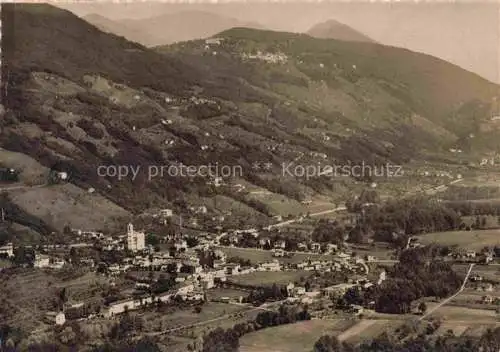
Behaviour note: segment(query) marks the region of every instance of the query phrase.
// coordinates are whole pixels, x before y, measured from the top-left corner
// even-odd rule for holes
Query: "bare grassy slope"
[[[315,38],[305,35],[239,28],[216,34],[224,39],[220,45],[207,46],[204,40],[191,41],[152,50],[100,30],[70,13],[48,5],[32,4],[7,4],[2,8],[5,61],[9,90],[6,101],[8,111],[0,122],[0,143],[6,149],[28,155],[45,168],[55,167],[70,172],[72,185],[85,190],[93,186],[99,194],[126,211],[137,214],[150,207],[173,208],[175,212],[187,211],[190,199],[205,199],[223,196],[234,201],[209,204],[210,213],[219,214],[238,209],[252,221],[260,224],[271,212],[269,205],[229,186],[215,189],[207,184],[208,178],[158,177],[150,181],[144,173],[134,180],[99,177],[95,171],[99,165],[117,164],[147,167],[151,165],[202,165],[218,163],[243,168],[242,181],[299,202],[319,194],[333,195],[335,180],[320,178],[308,181],[282,175],[281,165],[300,156],[302,164],[333,163],[402,163],[443,153],[488,117],[492,97],[499,87],[471,73],[433,57],[371,43],[357,43]],[[61,205],[77,200],[77,194],[46,195],[55,202],[57,226],[68,216]],[[272,165],[268,172],[256,171],[252,166],[258,162]],[[19,204],[36,204],[36,196],[27,193]],[[283,63],[269,62],[274,54],[286,57]],[[89,202],[77,212],[91,212]]]
[[[23,209],[50,224],[60,231],[67,225],[75,228],[88,229],[90,230],[94,228],[98,229],[118,227],[120,218],[123,222],[130,216],[129,212],[111,202],[99,194],[92,194],[71,184],[55,185],[46,187],[23,191],[14,191],[11,197],[12,201]]]

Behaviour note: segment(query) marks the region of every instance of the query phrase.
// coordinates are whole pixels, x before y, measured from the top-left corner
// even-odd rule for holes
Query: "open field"
[[[369,256],[373,256],[377,259],[392,259],[394,256],[394,249],[390,248],[390,246],[386,243],[379,242],[375,242],[371,245],[349,245],[350,250],[357,253],[357,255],[362,257],[366,255]]]
[[[457,245],[460,247],[468,249],[479,250],[487,246],[491,246],[500,245],[500,229],[495,230],[454,231],[433,233],[418,236],[421,243],[426,244],[437,243],[443,245]]]
[[[257,285],[272,285],[273,283],[280,284],[287,284],[290,282],[298,282],[301,277],[306,278],[311,275],[311,272],[303,271],[282,271],[278,272],[256,272],[248,274],[233,276],[228,280],[238,284]]]
[[[241,296],[245,296],[248,294],[240,290],[225,288],[215,288],[206,291],[207,297],[210,300],[217,299],[222,297],[237,298]]]
[[[487,295],[495,297],[500,293],[497,292],[488,292],[472,290],[467,290],[467,293],[462,293],[456,297],[450,302],[447,304],[450,306],[455,306],[481,310],[491,310],[495,311],[497,308],[497,306],[494,302],[490,303],[483,303],[482,298]]]
[[[249,260],[253,263],[258,263],[267,262],[273,260],[274,258],[271,251],[266,251],[250,249],[233,247],[217,247],[221,250],[229,257],[227,258],[234,257],[239,257],[244,259]]]
[[[500,180],[500,172],[497,170],[490,170],[486,173],[482,173],[473,177],[468,177],[462,182],[462,186],[479,187],[498,187]]]
[[[248,334],[242,337],[240,341],[240,352],[310,352],[315,342],[323,335],[327,334],[336,336],[352,326],[356,322],[351,320],[340,320],[313,320],[264,329],[259,331]]]
[[[21,208],[27,212],[43,220],[48,224],[61,231],[68,224],[73,227],[87,230],[90,229],[96,229],[116,226],[121,228],[120,221],[130,216],[129,212],[100,195],[95,193],[90,193],[71,184],[61,184],[44,187],[12,192],[12,201]]]
[[[440,318],[445,321],[465,322],[474,323],[483,323],[488,324],[495,323],[499,322],[498,315],[495,310],[481,309],[465,308],[467,307],[450,306],[446,305],[441,307],[431,314],[430,317]],[[428,303],[427,305],[429,310],[437,303]]]
[[[373,320],[363,319],[349,329],[345,331],[337,337],[342,342],[344,341],[355,344],[360,343],[366,340],[370,340],[379,336],[384,332],[390,330],[394,329],[399,326],[403,324],[403,320],[379,320],[381,319]]]
[[[444,321],[440,327],[434,334],[436,336],[441,336],[445,334],[450,330],[453,331],[454,336],[479,336],[486,332],[487,329],[493,329],[500,326],[500,323],[486,323],[482,322],[480,323],[476,323],[469,321]]]
[[[304,205],[297,201],[289,198],[283,195],[272,193],[267,190],[263,189],[254,189],[248,196],[248,198],[257,200],[267,205],[270,209],[272,214],[286,216],[291,215],[296,216],[300,214],[305,214],[307,211]]]
[[[303,214],[319,212],[335,208],[338,206],[324,197],[317,197],[311,200],[311,204],[304,204],[280,194],[273,193],[265,189],[252,187],[250,190],[249,198],[257,200],[264,203],[270,208],[272,213],[276,215],[287,216],[289,215],[296,216]]]
[[[305,206],[306,212],[307,213],[308,212],[312,214],[317,213],[318,213],[339,207],[342,204],[335,204],[332,202],[324,199],[318,198],[316,199],[312,199],[312,201],[309,205]],[[323,218],[323,214],[318,216],[314,218]],[[328,217],[328,214],[324,215]]]
[[[308,259],[316,260],[320,259],[329,260],[333,259],[332,255],[315,254],[303,253],[296,253],[290,258],[276,258],[272,256],[272,251],[269,251],[251,248],[225,247],[217,247],[221,250],[226,253],[228,257],[240,257],[249,260],[253,263],[259,263],[268,262],[277,259],[283,263],[298,263]]]
[[[219,320],[215,320],[203,325],[197,326],[183,331],[175,332],[175,336],[187,336],[189,337],[195,335],[195,336],[202,335],[207,332],[215,329],[219,327],[225,329],[229,329],[233,327],[237,324],[255,320],[257,315],[263,311],[256,309],[247,309],[249,310],[239,312],[231,315],[231,316],[224,319]]]
[[[19,180],[24,184],[42,184],[46,182],[50,170],[44,166],[34,159],[24,154],[10,151],[0,148],[0,159],[5,167],[14,168],[20,171]]]
[[[151,331],[173,329],[179,327],[198,323],[218,318],[227,314],[234,314],[249,309],[243,306],[233,305],[223,303],[211,302],[210,303],[203,305],[200,313],[194,313],[193,307],[180,308],[175,308],[162,311],[147,311],[135,314],[141,315],[144,320],[146,329]]]
[[[473,269],[472,274],[477,274],[481,275],[485,279],[500,282],[500,266],[496,265],[475,265]],[[452,267],[454,271],[464,276],[468,268],[468,264],[454,264]]]

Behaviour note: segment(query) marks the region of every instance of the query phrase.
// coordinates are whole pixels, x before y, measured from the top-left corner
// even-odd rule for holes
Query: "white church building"
[[[130,222],[127,226],[127,249],[134,252],[144,250],[146,246],[145,245],[145,236],[144,232],[140,232],[134,231],[133,225]]]

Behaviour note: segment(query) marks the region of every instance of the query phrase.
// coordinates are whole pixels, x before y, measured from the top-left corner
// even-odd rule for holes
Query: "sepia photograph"
[[[449,1],[285,1],[246,0],[0,2],[0,352],[500,352],[500,1],[473,0]]]

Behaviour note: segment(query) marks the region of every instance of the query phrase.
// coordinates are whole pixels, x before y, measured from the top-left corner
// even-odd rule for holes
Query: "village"
[[[431,316],[438,307],[445,315],[454,309],[472,310],[486,314],[496,313],[487,322],[497,319],[500,287],[497,275],[499,260],[495,228],[498,217],[462,217],[463,227],[455,235],[484,242],[486,246],[459,244],[452,233],[406,236],[406,242],[399,244],[377,240],[375,236],[361,238],[356,230],[365,220],[365,212],[379,209],[380,204],[366,196],[379,186],[373,181],[364,193],[355,199],[355,203],[338,203],[326,210],[271,216],[259,225],[239,221],[231,211],[214,213],[203,203],[190,202],[182,212],[174,208],[151,208],[124,220],[114,230],[65,226],[61,234],[36,245],[7,242],[0,246],[0,271],[11,297],[21,285],[48,285],[41,297],[22,288],[23,310],[16,312],[16,301],[10,298],[6,308],[26,330],[35,331],[39,339],[81,329],[92,339],[111,336],[114,327],[132,319],[141,320],[142,327],[128,331],[129,336],[152,336],[172,350],[186,351],[186,340],[193,350],[200,350],[194,342],[220,327],[232,329],[241,324],[253,324],[267,314],[280,314],[288,309],[305,312],[296,316],[316,324],[342,322],[341,338],[354,341],[350,331],[371,322],[390,330],[384,309],[394,309],[389,301],[382,307],[374,294],[398,279],[393,267],[399,265],[402,251],[423,253],[434,246],[439,253],[435,261],[445,264],[464,277],[461,290],[438,297],[427,297],[414,300],[403,313],[393,314],[398,326],[412,320]],[[64,171],[52,171],[47,184],[61,185],[68,181],[70,174]],[[227,186],[223,177],[214,177],[206,183],[218,189]],[[443,173],[435,177],[449,176],[451,185],[463,180],[461,176],[452,177]],[[300,204],[306,209],[314,207],[313,200],[303,199]],[[441,185],[426,190],[425,194],[443,190]],[[5,175],[15,178],[15,169],[5,169]],[[10,214],[1,208],[2,223]],[[237,191],[245,187],[241,184],[229,184]],[[485,229],[489,223],[494,229]]]
[[[113,236],[97,231],[70,229],[72,241],[63,245],[58,244],[41,246],[33,250],[34,257],[21,265],[36,271],[55,272],[77,267],[92,272],[106,279],[115,290],[115,294],[101,302],[69,301],[58,311],[46,311],[46,322],[55,325],[64,325],[70,320],[114,319],[125,313],[146,310],[159,304],[175,306],[179,304],[203,305],[209,299],[215,302],[268,309],[270,302],[306,305],[317,308],[311,313],[317,318],[328,317],[332,312],[332,302],[342,297],[350,290],[367,291],[379,285],[386,279],[386,267],[398,263],[388,250],[380,257],[342,245],[310,241],[299,241],[291,246],[291,239],[281,239],[279,235],[281,228],[275,228],[234,230],[216,233],[202,232],[195,237],[178,233],[163,237],[161,245],[148,243],[148,235],[135,229],[133,224],[129,223],[121,234]],[[494,264],[496,259],[493,252],[459,249],[448,254],[447,260],[458,263]],[[270,282],[279,283],[284,289],[261,299],[252,298],[249,293],[266,285],[266,275],[273,275]],[[343,307],[344,313],[354,317],[363,313],[364,309],[373,309],[374,301],[365,306],[353,304]],[[493,283],[482,283],[483,277],[476,273],[469,278],[484,293],[494,292]],[[16,252],[12,242],[0,247],[0,257],[13,258]],[[162,219],[173,217],[173,210],[163,209],[153,216]],[[423,247],[417,237],[410,237],[406,249]],[[493,304],[500,299],[490,294],[485,294],[480,303]],[[212,291],[223,292],[228,289],[241,292],[237,294],[213,296]],[[245,258],[246,252],[259,255],[261,259],[251,260]],[[95,249],[104,254],[99,262],[94,254]],[[125,277],[128,284],[123,284]]]
[[[318,291],[307,292],[305,288],[291,283],[287,284],[288,298],[293,301],[299,300],[303,303],[312,303],[314,299],[322,294],[328,296],[341,293],[358,284],[366,288],[372,285],[362,274],[367,275],[369,271],[364,259],[354,257],[342,252],[337,252],[337,245],[326,245],[327,253],[320,259],[306,259],[308,254],[320,256],[321,247],[320,243],[299,244],[305,259],[294,263],[284,263],[279,260],[289,255],[285,250],[285,241],[281,240],[273,243],[269,251],[275,259],[266,262],[241,264],[230,260],[220,243],[227,241],[236,241],[240,236],[249,235],[256,238],[260,235],[255,229],[231,234],[207,235],[197,238],[198,245],[188,247],[189,238],[179,236],[171,236],[166,239],[171,246],[168,251],[157,251],[150,245],[146,245],[146,236],[144,232],[135,230],[130,222],[124,234],[116,237],[104,236],[101,232],[74,230],[75,243],[63,246],[57,245],[44,247],[41,251],[36,250],[33,260],[33,269],[38,270],[59,270],[75,264],[61,258],[61,253],[72,251],[78,248],[90,248],[98,245],[103,251],[113,251],[127,253],[121,260],[114,262],[97,262],[91,257],[78,257],[78,265],[83,266],[107,276],[110,280],[133,271],[140,274],[134,276],[136,291],[133,296],[110,303],[101,312],[101,317],[109,317],[132,310],[136,310],[158,301],[168,303],[180,298],[184,301],[203,301],[206,297],[205,292],[215,287],[231,285],[225,283],[237,276],[260,272],[320,271],[324,273],[349,271],[359,277],[355,283],[333,285]],[[176,275],[174,281],[169,289],[164,292],[154,295],[143,294],[138,296],[136,292],[145,292],[153,286],[154,282],[151,278],[150,272],[163,272]],[[0,256],[14,257],[14,246],[10,243],[0,248]],[[56,324],[65,323],[64,312],[48,312],[52,317],[57,315]],[[263,237],[259,240],[260,246],[259,250],[264,251],[263,247],[271,245],[269,238]],[[200,261],[200,257],[208,256],[212,259],[212,265],[203,265]],[[86,302],[75,302],[70,308],[81,307]],[[379,283],[383,280],[385,273],[381,273]],[[375,259],[369,256],[368,261]]]

